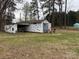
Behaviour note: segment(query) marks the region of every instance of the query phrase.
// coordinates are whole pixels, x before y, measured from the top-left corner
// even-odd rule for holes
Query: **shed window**
[[[14,28],[12,28],[12,31],[14,31]]]

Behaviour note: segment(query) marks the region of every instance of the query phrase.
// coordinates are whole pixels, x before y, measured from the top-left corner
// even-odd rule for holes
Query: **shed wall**
[[[5,25],[5,29],[4,27],[5,32],[14,33],[18,32],[17,31],[17,24],[13,24],[15,25]]]
[[[30,24],[27,29],[27,31],[32,32],[43,32],[43,24],[41,23],[37,24]]]

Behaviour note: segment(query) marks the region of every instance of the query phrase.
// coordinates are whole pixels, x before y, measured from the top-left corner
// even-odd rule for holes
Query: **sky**
[[[74,10],[75,11],[79,10],[79,0],[68,0],[67,11],[68,12],[70,10]],[[19,10],[20,11],[16,10],[15,12],[15,16],[16,20],[15,18],[13,22],[18,22],[20,17],[20,12],[21,14],[22,19],[24,19],[23,15],[24,17],[23,11]],[[16,7],[20,9],[24,6],[22,5],[25,4],[26,1],[28,2],[32,2],[30,1],[32,0],[24,0],[24,3],[23,4],[17,4],[17,6]]]
[[[79,0],[68,0],[68,10],[72,10],[76,11],[79,10]]]

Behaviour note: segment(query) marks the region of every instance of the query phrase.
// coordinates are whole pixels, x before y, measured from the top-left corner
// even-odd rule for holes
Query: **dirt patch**
[[[4,48],[3,54],[2,52],[0,55],[0,59],[79,59],[79,58],[75,53],[68,49],[70,48],[68,46],[64,46],[60,44],[56,44],[46,43],[40,44],[42,43],[35,45],[24,46],[22,47],[1,47]]]

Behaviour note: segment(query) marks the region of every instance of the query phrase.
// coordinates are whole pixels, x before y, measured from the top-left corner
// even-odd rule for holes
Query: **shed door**
[[[44,32],[48,32],[48,23],[43,23],[43,30]]]

